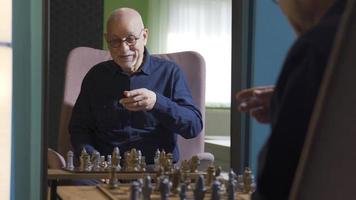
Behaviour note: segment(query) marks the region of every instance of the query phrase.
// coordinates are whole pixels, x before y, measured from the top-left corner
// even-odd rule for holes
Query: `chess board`
[[[60,197],[64,200],[71,199],[75,196],[77,200],[92,199],[99,200],[104,199],[111,200],[130,199],[130,194],[131,190],[130,188],[130,184],[121,184],[117,188],[111,189],[109,185],[87,186],[62,186],[58,188],[58,192]],[[242,193],[236,193],[235,200],[250,200],[250,195]],[[154,190],[151,195],[151,200],[160,200],[161,198],[159,191]],[[175,193],[171,193],[169,196],[169,200],[180,200],[179,194]],[[186,200],[194,199],[192,190],[188,190],[186,196]],[[211,193],[208,188],[204,199],[209,200],[211,199]],[[227,194],[221,193],[221,200],[228,200]]]

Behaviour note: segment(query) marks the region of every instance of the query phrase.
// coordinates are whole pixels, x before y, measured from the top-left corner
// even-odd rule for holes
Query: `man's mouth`
[[[119,56],[118,56],[120,60],[127,61],[132,61],[133,57],[133,55],[121,55]]]

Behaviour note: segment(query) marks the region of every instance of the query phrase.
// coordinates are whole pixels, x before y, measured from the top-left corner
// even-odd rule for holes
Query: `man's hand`
[[[236,94],[236,99],[238,106],[238,110],[242,112],[250,112],[250,115],[255,118],[258,122],[263,123],[270,123],[270,101],[274,90],[274,86],[262,86],[264,87],[259,87],[247,89],[241,91]]]
[[[152,91],[145,88],[139,88],[141,89],[137,89],[129,91],[124,91],[124,98],[120,99],[119,103],[123,105],[127,110],[134,111],[147,111],[152,110],[156,102],[156,94]]]

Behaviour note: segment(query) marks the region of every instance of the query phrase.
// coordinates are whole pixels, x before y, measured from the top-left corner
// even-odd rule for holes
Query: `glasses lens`
[[[125,40],[127,44],[131,46],[131,45],[135,45],[138,38],[134,37],[136,36],[131,35],[129,36],[125,39]]]

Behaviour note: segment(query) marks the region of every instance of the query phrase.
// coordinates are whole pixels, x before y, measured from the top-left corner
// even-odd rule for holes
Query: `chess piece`
[[[155,153],[154,160],[154,170],[157,171],[159,170],[160,162],[159,163],[160,159],[159,161],[160,157],[160,152],[158,148]]]
[[[200,165],[200,161],[198,157],[199,156],[193,156],[190,161],[190,172],[195,173],[199,171],[197,170],[199,165]]]
[[[107,169],[111,169],[112,165],[112,156],[111,155],[107,155]]]
[[[168,178],[165,177],[165,179],[164,177],[162,181],[161,179],[160,188],[159,186],[161,196],[161,200],[168,200],[168,195],[169,197],[170,191],[171,183],[170,183]]]
[[[206,189],[204,183],[204,179],[203,175],[199,175],[194,191],[194,199],[197,200],[203,200],[205,195]]]
[[[182,176],[181,178],[182,174],[181,171],[179,169],[175,169],[173,172],[172,177],[172,191],[173,193],[177,193],[178,191],[179,183],[181,182]]]
[[[229,180],[235,180],[237,176],[235,172],[234,173],[233,169],[230,169],[228,176],[229,176]]]
[[[116,171],[120,171],[121,170],[120,159],[121,161],[120,151],[118,147],[115,147],[112,154],[112,167],[115,167],[116,169]]]
[[[133,181],[135,182],[132,182],[131,188],[131,192],[130,199],[133,200],[139,200],[140,198],[140,186],[138,182],[137,181]]]
[[[111,188],[117,188],[118,186],[118,181],[116,173],[117,168],[115,167],[111,167],[110,176],[109,184]]]
[[[235,193],[237,182],[235,179],[229,178],[227,187],[228,199],[229,200],[235,200]]]
[[[72,171],[74,170],[74,166],[73,161],[74,153],[72,151],[68,151],[67,154],[67,156],[66,169]]]
[[[215,178],[215,167],[212,165],[210,165],[207,170],[207,179],[206,183],[207,185],[211,185]]]
[[[133,171],[139,171],[140,167],[140,163],[139,162],[141,158],[142,154],[140,150],[137,151],[134,147],[131,151],[131,157],[132,167]]]
[[[84,165],[84,171],[88,172],[92,170],[92,165],[91,161],[90,156],[89,154],[85,154],[83,155]]]
[[[94,150],[92,154],[92,160],[93,168],[92,166],[93,171],[100,171],[100,153],[98,151]]]
[[[239,174],[237,178],[237,191],[240,192],[244,192],[244,184],[243,175]]]
[[[164,170],[162,166],[161,166],[156,175],[156,190],[159,191],[160,185],[161,182],[164,176],[163,177]]]
[[[256,184],[254,175],[251,175],[251,188],[250,186],[251,190],[251,193],[254,193],[256,190]]]
[[[212,185],[212,193],[211,200],[220,200],[220,187],[221,185],[219,181],[215,180]]]
[[[107,162],[105,160],[105,156],[100,156],[100,170],[103,171],[107,168]]]
[[[84,163],[86,158],[88,154],[86,151],[86,150],[83,146],[82,152],[81,150],[80,161],[79,170],[82,171],[84,171],[85,167],[84,166],[85,164]]]
[[[159,163],[160,167],[164,167],[163,168],[165,171],[166,158],[166,154],[165,150],[162,150],[160,154]]]
[[[141,157],[140,166],[140,170],[142,171],[146,171],[146,165],[145,156],[143,156]]]
[[[142,191],[143,196],[143,200],[149,200],[151,199],[150,195],[151,197],[152,191],[152,185],[151,178],[150,176],[146,176],[143,184]]]
[[[185,183],[182,183],[180,187],[180,191],[179,194],[180,200],[186,200],[186,195],[187,187]]]
[[[215,176],[218,177],[220,176],[222,171],[222,167],[220,166],[218,166],[215,171]]]
[[[183,160],[181,164],[181,168],[184,173],[186,173],[190,171],[189,161],[185,160]]]
[[[172,153],[168,153],[166,156],[165,165],[165,171],[170,172],[172,172],[174,168],[173,167],[173,155]]]
[[[252,177],[252,172],[250,168],[246,167],[244,171],[243,179],[244,185],[244,192],[247,193],[251,193],[252,189],[251,191]]]

